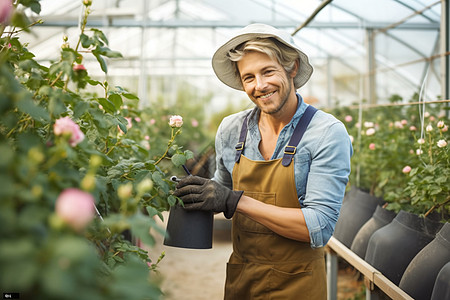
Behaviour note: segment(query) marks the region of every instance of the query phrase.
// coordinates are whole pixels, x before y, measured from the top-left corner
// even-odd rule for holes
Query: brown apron
[[[225,286],[225,299],[235,300],[256,299],[313,299],[326,299],[326,278],[324,254],[323,248],[312,249],[309,243],[292,240],[275,233],[266,227],[236,211],[232,221],[232,229],[233,251],[227,265],[227,276]],[[295,183],[293,162],[286,166],[282,165],[282,158],[268,161],[253,161],[240,154],[240,159],[234,166],[232,177],[234,190],[243,190],[245,195],[266,203],[282,207],[300,208]]]

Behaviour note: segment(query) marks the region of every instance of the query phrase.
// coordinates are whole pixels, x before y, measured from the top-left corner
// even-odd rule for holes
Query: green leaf
[[[122,95],[126,98],[132,100],[139,100],[139,99],[136,95],[129,93],[123,93]]]
[[[67,111],[67,108],[62,99],[58,97],[51,97],[49,101],[49,111],[53,116],[58,117],[63,113]]]
[[[28,27],[31,23],[27,16],[26,15],[22,10],[15,10],[12,17],[11,18],[11,25],[14,27],[18,27],[23,29],[27,32],[29,32],[30,31]]]
[[[89,107],[89,103],[88,103],[84,101],[77,101],[73,109],[74,113],[73,115],[75,119],[80,118],[83,114],[87,112]]]
[[[168,199],[168,202],[170,206],[174,206],[177,202],[177,198],[175,196],[171,195],[169,195],[167,201]]]
[[[39,0],[20,0],[19,3],[26,7],[29,7],[34,13],[39,14],[40,14],[41,10],[41,6],[39,2]]]
[[[117,119],[117,124],[122,131],[126,134],[128,132],[128,128],[127,127],[128,121],[124,118],[120,116],[117,116],[116,121]]]
[[[170,189],[169,185],[164,181],[162,175],[158,172],[154,172],[152,175],[152,179],[154,183],[162,189],[166,194],[169,193]]]
[[[36,105],[32,99],[30,98],[23,98],[17,101],[17,106],[19,109],[21,111],[28,114],[34,119],[38,121],[44,120],[46,121],[50,121],[50,117],[48,113],[43,107]]]
[[[190,150],[185,150],[184,153],[185,157],[186,155],[186,160],[193,159],[194,157],[194,155],[192,151]]]
[[[131,226],[131,230],[135,236],[141,240],[145,244],[152,246],[155,244],[155,239],[150,234],[150,229],[151,227],[155,227],[156,225],[151,223],[155,223],[155,222],[152,218],[142,215],[144,214],[138,213],[131,218],[130,222]]]
[[[172,163],[176,166],[178,167],[186,163],[186,157],[184,155],[180,154],[176,154],[171,157],[171,159]]]
[[[104,110],[112,114],[114,114],[116,112],[115,105],[109,100],[105,98],[98,98],[97,100],[103,107]]]
[[[92,39],[83,33],[83,34],[80,35],[80,41],[83,48],[88,48],[92,45],[95,45]]]
[[[119,110],[123,104],[123,101],[121,96],[117,94],[112,94],[108,96],[108,98],[114,105],[117,111],[118,110]]]
[[[90,30],[94,32],[94,37],[95,37],[99,40],[104,42],[107,46],[108,44],[109,43],[107,38],[105,34],[100,30],[96,28],[93,28]]]
[[[104,56],[111,58],[119,58],[123,57],[121,53],[117,51],[114,51],[110,49],[107,47],[97,46],[95,50],[94,51]]]
[[[91,85],[95,86],[97,85],[101,85],[101,82],[96,80],[94,80],[89,77],[87,77],[86,79],[86,83],[87,82]]]
[[[95,56],[97,60],[100,64],[100,66],[103,72],[106,73],[107,73],[107,66],[106,62],[102,56],[101,58],[101,55],[97,52],[93,52],[96,50],[92,51],[93,55]]]

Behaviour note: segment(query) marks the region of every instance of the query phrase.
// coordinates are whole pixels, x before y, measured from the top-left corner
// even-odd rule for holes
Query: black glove
[[[180,198],[183,201],[185,210],[200,210],[216,212],[223,212],[226,218],[230,219],[233,215],[236,209],[238,203],[244,191],[234,191],[212,180],[196,176],[187,176],[178,183],[174,195]]]

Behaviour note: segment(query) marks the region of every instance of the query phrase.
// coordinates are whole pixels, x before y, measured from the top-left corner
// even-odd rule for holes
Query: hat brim
[[[212,67],[217,77],[225,84],[237,90],[243,90],[241,79],[235,71],[234,64],[227,56],[228,52],[245,42],[255,38],[267,38],[271,37],[276,39],[287,46],[297,51],[300,60],[299,69],[294,79],[294,85],[296,89],[302,87],[309,79],[313,71],[313,68],[309,62],[307,55],[295,45],[287,41],[275,34],[269,33],[264,33],[253,32],[249,33],[245,33],[235,36],[219,48],[218,49],[213,56],[212,61]]]

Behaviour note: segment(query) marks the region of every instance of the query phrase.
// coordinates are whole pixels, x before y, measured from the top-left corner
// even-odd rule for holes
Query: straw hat
[[[300,62],[298,72],[294,79],[294,86],[297,89],[304,85],[309,79],[313,71],[313,69],[308,60],[307,55],[303,52],[294,44],[292,36],[286,32],[265,24],[251,24],[242,29],[232,38],[218,49],[213,56],[212,61],[212,66],[216,75],[222,82],[231,87],[238,90],[243,90],[243,89],[240,77],[236,73],[233,64],[234,64],[227,56],[228,52],[243,43],[255,38],[266,38],[271,37],[275,39],[298,52]]]

